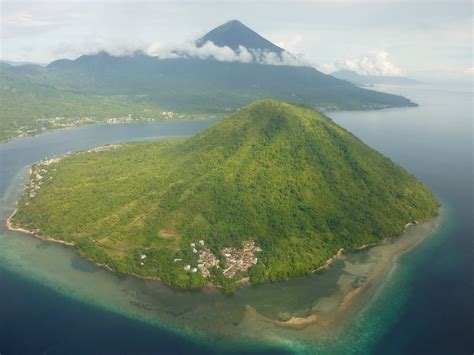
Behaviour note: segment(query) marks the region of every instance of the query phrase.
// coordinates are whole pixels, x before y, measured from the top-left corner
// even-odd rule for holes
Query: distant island
[[[437,214],[438,202],[432,192],[412,175],[312,108],[266,99],[248,105],[192,138],[186,139],[106,146],[38,163],[32,166],[29,181],[17,210],[8,221],[9,227],[32,233],[39,237],[73,245],[82,256],[118,272],[149,278],[158,278],[169,284],[180,287],[196,287],[213,284],[229,291],[243,283],[257,283],[281,280],[310,274],[327,266],[336,254],[379,242],[388,237],[400,235],[408,224],[427,219]]]
[[[364,89],[351,83],[320,72],[314,68],[298,62],[291,53],[275,45],[237,20],[233,20],[212,30],[194,43],[192,52],[178,48],[167,55],[153,56],[138,52],[125,56],[114,56],[105,52],[81,56],[75,60],[59,59],[45,66],[32,64],[14,65],[0,62],[0,141],[15,137],[40,133],[47,130],[87,124],[123,123],[177,119],[187,119],[224,116],[257,99],[271,97],[310,106],[322,111],[341,110],[364,110],[396,107],[417,106],[411,100],[400,96]],[[213,46],[214,50],[224,51],[222,56],[207,54],[206,49]]]
[[[387,85],[411,85],[420,84],[420,82],[410,78],[402,76],[394,76],[372,75],[362,75],[350,70],[343,69],[335,72],[331,74],[333,76],[342,80],[345,80],[359,86],[373,86],[378,84]]]

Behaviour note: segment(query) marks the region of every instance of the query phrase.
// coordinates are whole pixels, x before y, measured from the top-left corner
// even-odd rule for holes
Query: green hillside
[[[34,65],[26,65],[19,67],[13,67],[3,63],[0,66],[0,141],[18,136],[36,134],[47,130],[87,124],[106,123],[113,119],[118,123],[141,121],[160,120],[167,119],[163,115],[164,108],[155,102],[137,96],[111,94],[103,95],[95,93],[80,92],[72,88],[61,87],[60,81],[51,77],[47,69]],[[172,118],[188,118],[192,116],[176,113]]]
[[[116,57],[103,52],[95,55],[84,55],[75,60],[58,60],[47,66],[48,78],[58,87],[83,93],[93,93],[99,95],[139,95],[162,105],[168,109],[189,112],[221,113],[230,111],[261,98],[272,97],[299,104],[303,104],[326,110],[342,109],[349,110],[377,109],[391,107],[401,107],[416,106],[416,104],[401,96],[364,89],[347,82],[322,73],[311,67],[259,64],[255,63],[224,62],[208,59],[183,58],[161,59],[138,53],[132,56]]]
[[[72,154],[57,162],[36,165],[26,192],[13,219],[13,224],[37,231],[39,235],[74,242],[80,254],[119,271],[146,276],[158,276],[169,284],[185,287],[202,285],[210,281],[229,288],[240,278],[248,276],[252,282],[274,281],[308,274],[319,268],[342,247],[347,251],[403,232],[406,223],[429,218],[437,213],[438,203],[431,191],[410,174],[317,111],[274,100],[262,100],[251,104],[190,139],[173,141],[128,144],[99,151]],[[209,260],[218,259],[220,268],[209,267],[210,276],[204,277],[202,271],[192,272],[205,256]],[[228,270],[234,255],[243,259],[250,267],[239,269],[229,277],[222,270]],[[242,253],[243,246],[251,251]]]

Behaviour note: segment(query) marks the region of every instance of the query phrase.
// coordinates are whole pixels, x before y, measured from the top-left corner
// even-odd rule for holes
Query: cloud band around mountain
[[[235,51],[226,46],[221,47],[216,45],[212,42],[208,41],[203,46],[198,46],[193,42],[185,43],[179,46],[161,46],[157,43],[150,46],[146,49],[147,54],[159,57],[160,59],[175,58],[187,58],[210,59],[226,62],[255,63],[273,65],[304,66],[310,66],[310,64],[286,51],[278,53],[257,49],[248,48],[241,46]]]

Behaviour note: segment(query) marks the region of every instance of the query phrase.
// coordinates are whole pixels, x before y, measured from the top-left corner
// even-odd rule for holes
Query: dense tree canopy
[[[31,199],[27,190],[13,222],[45,236],[75,242],[81,254],[120,271],[146,276],[158,276],[168,283],[182,287],[202,285],[208,281],[199,274],[183,271],[183,264],[196,264],[196,256],[188,245],[202,239],[218,258],[222,258],[221,248],[228,246],[240,247],[243,240],[254,240],[262,250],[258,255],[258,263],[246,272],[235,277],[250,276],[252,282],[277,280],[304,275],[315,271],[342,247],[347,251],[403,232],[406,223],[429,218],[437,213],[438,203],[432,192],[409,173],[324,116],[311,109],[273,100],[261,100],[249,105],[192,138],[184,140],[126,144],[118,148],[96,152],[83,152],[70,155],[59,162],[49,165],[41,187]],[[216,268],[211,279],[216,283],[228,286],[229,281]],[[139,262],[142,254],[148,255],[143,265]]]

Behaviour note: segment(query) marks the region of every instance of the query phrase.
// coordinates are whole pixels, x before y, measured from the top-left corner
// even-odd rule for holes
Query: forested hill
[[[344,109],[352,110],[377,109],[389,107],[416,106],[413,102],[403,97],[364,89],[350,83],[322,73],[311,67],[232,62],[226,62],[209,59],[183,58],[160,59],[139,53],[125,57],[115,57],[103,52],[96,55],[83,56],[75,60],[59,60],[47,66],[49,78],[63,88],[83,93],[93,93],[99,95],[116,95],[139,96],[160,104],[170,110],[178,111],[207,112],[219,113],[233,111],[239,107],[260,98],[272,97],[310,106],[325,110]]]
[[[58,162],[37,166],[41,179],[34,176],[13,220],[13,224],[34,230],[39,234],[75,243],[81,254],[122,272],[161,277],[164,281],[177,286],[196,286],[211,282],[230,287],[240,278],[248,276],[254,282],[277,280],[304,275],[316,270],[342,247],[347,251],[402,233],[406,223],[429,218],[437,213],[437,201],[432,192],[409,173],[365,144],[329,119],[313,110],[275,100],[262,100],[249,105],[190,139],[175,141],[129,144],[113,149],[73,154]],[[237,269],[236,273],[228,272],[234,253],[250,263],[248,268]],[[219,261],[220,268],[208,267],[209,275],[202,271],[202,254],[214,263],[211,254]],[[245,257],[237,252],[246,246],[251,250]],[[243,243],[253,242],[261,251]],[[37,179],[41,186],[36,189]]]
[[[75,126],[83,124],[106,123],[113,121],[130,122],[148,120],[160,120],[165,119],[162,114],[165,109],[159,105],[143,98],[123,95],[101,95],[64,88],[60,80],[53,80],[46,68],[36,65],[25,65],[13,67],[7,64],[1,63],[0,68],[0,141],[19,136],[41,133],[46,130]],[[191,115],[182,115],[186,117],[191,117]]]

